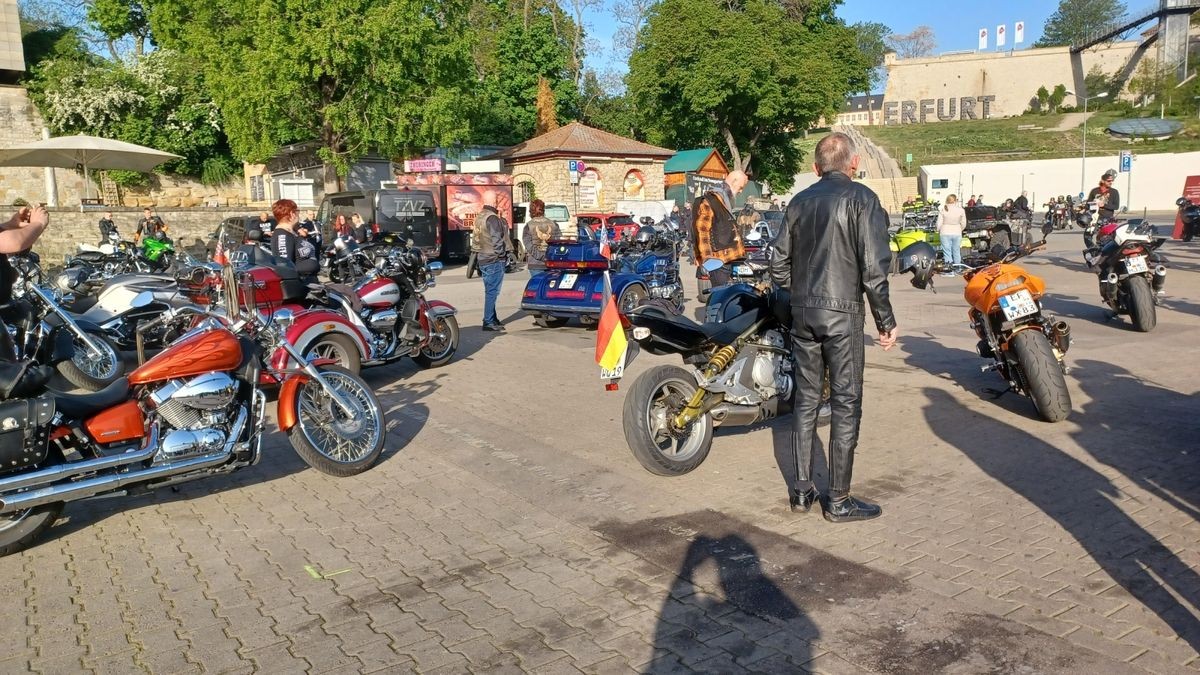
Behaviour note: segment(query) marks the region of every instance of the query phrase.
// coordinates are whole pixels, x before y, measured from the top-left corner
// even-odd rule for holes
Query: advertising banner
[[[1188,176],[1185,180],[1185,184],[1181,196],[1188,199],[1195,204],[1200,204],[1200,176]],[[1173,234],[1173,238],[1177,239],[1181,239],[1183,234],[1183,222],[1181,216],[1177,213]]]
[[[987,49],[988,39],[988,32],[986,28],[981,28],[979,32],[978,50],[983,50]]]
[[[996,32],[996,46],[1001,47],[1005,46],[1006,42],[1006,25],[998,25]]]
[[[1024,33],[1025,25],[1023,21],[1017,21],[1014,26],[1014,45],[1024,43]]]

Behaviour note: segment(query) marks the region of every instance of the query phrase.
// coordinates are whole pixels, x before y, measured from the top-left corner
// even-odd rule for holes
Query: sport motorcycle
[[[306,358],[284,337],[294,315],[285,309],[266,319],[251,304],[219,317],[198,306],[171,308],[162,321],[190,311],[199,319],[195,327],[172,345],[102,391],[81,397],[45,389],[48,371],[27,361],[0,366],[0,420],[0,548],[0,556],[24,549],[57,519],[66,503],[90,498],[139,494],[196,479],[227,473],[258,463],[267,403],[264,386],[278,386],[277,414],[280,428],[304,461],[321,472],[340,477],[355,475],[371,467],[381,454],[386,433],[381,406],[370,387],[358,377],[323,360]],[[227,267],[230,287],[237,282]]]
[[[1165,258],[1157,251],[1167,240],[1155,236],[1154,228],[1149,222],[1113,222],[1098,230],[1098,247],[1084,251],[1085,262],[1098,273],[1100,297],[1116,315],[1129,315],[1137,331],[1150,332],[1156,326],[1156,304],[1164,289],[1167,271]]]
[[[1193,203],[1191,200],[1185,197],[1180,197],[1176,202],[1179,212],[1179,217],[1182,224],[1181,240],[1185,242],[1190,242],[1200,231],[1200,204]]]

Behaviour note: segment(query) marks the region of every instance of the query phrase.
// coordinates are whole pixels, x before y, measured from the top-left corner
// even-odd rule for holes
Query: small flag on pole
[[[604,273],[604,296],[601,315],[597,331],[596,362],[603,371],[613,371],[623,362],[627,346],[627,340],[624,331],[615,299],[612,294],[608,271]]]
[[[1014,45],[1024,43],[1024,31],[1025,27],[1023,21],[1017,21],[1014,26]]]
[[[998,25],[996,33],[996,46],[1001,47],[1005,46],[1006,42],[1006,29],[1005,25]]]
[[[607,229],[602,223],[600,226],[599,238],[600,246],[599,253],[606,259],[611,260],[612,255],[607,234]]]
[[[987,49],[988,39],[988,32],[986,28],[981,28],[979,31],[979,36],[978,49],[983,50]]]

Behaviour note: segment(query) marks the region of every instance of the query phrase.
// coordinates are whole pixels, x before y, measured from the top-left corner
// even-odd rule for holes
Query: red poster
[[[511,226],[512,222],[512,185],[446,185],[447,226],[451,230],[472,228],[475,215],[479,213],[485,201],[485,196],[491,193],[499,215]]]
[[[1200,203],[1200,176],[1190,176],[1186,178],[1182,196],[1188,199],[1193,203]],[[1181,214],[1177,213],[1173,235],[1176,240],[1181,239],[1183,234],[1183,224]]]

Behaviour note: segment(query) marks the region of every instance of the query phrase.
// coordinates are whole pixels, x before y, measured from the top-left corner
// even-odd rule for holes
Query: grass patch
[[[827,128],[811,129],[806,136],[795,141],[794,145],[804,153],[803,156],[804,167],[812,163],[812,158],[815,152],[816,145],[824,138],[830,134],[831,130]],[[808,168],[802,168],[802,170],[809,170]]]
[[[914,161],[907,167],[906,175],[915,176],[922,165],[976,162],[1077,157],[1082,153],[1082,127],[1061,131],[1051,131],[1063,120],[1063,115],[1027,115],[1019,117],[981,121],[936,122],[922,125],[868,126],[859,127],[862,132],[899,162],[903,170],[905,154],[911,152]],[[1130,141],[1110,137],[1105,130],[1112,122],[1130,116],[1117,112],[1098,112],[1089,119],[1087,131],[1088,154],[1115,154],[1121,150],[1131,149],[1136,153],[1186,152],[1200,150],[1200,122],[1193,116],[1189,118],[1173,118],[1184,123],[1184,129],[1173,138],[1162,141]],[[1039,125],[1045,130],[1018,130],[1018,125]]]

